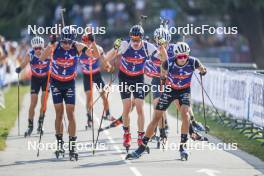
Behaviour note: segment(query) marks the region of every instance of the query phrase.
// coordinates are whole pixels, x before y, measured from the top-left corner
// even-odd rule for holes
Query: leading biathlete
[[[45,49],[44,53],[41,55],[41,59],[43,59],[52,56],[51,79],[50,83],[51,85],[52,96],[56,114],[55,124],[56,136],[57,141],[58,149],[55,153],[58,158],[60,154],[64,155],[63,128],[63,118],[64,108],[66,109],[66,112],[69,123],[68,129],[69,137],[69,151],[70,161],[73,158],[78,159],[78,155],[76,149],[76,124],[74,112],[75,108],[75,82],[76,72],[78,60],[78,53],[84,51],[88,55],[90,51],[86,48],[88,47],[83,44],[75,41],[76,37],[76,30],[71,26],[65,26],[62,30],[59,42],[56,42],[56,38],[54,37],[49,45]],[[95,44],[93,47],[93,54],[95,57],[99,57],[99,54]],[[66,105],[64,106],[63,101]]]

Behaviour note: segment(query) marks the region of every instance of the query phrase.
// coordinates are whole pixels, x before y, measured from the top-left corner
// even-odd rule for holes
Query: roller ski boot
[[[85,126],[85,130],[89,130],[87,129],[92,128],[92,118],[90,114],[88,112],[87,114],[87,125]]]
[[[42,136],[44,133],[43,125],[44,119],[44,117],[39,117],[38,123],[37,134],[41,134]]]
[[[194,127],[192,123],[191,123],[189,127],[189,133],[192,140],[194,141],[198,140],[196,141],[208,141],[208,138],[203,136],[198,129]]]
[[[28,128],[24,134],[24,136],[25,138],[31,135],[33,130],[33,121],[32,120],[28,120]]]
[[[160,131],[160,137],[158,137],[157,144],[157,149],[160,149],[161,145],[163,150],[164,150],[166,146],[167,142],[167,138],[166,129],[165,128],[161,128]]]
[[[137,141],[138,145],[139,146],[143,144],[143,139],[145,132],[138,132],[138,137]]]
[[[181,147],[183,148],[180,148],[180,159],[183,161],[187,161],[189,156],[189,152],[187,150],[185,146]]]
[[[131,134],[129,132],[125,132],[125,134],[123,136],[123,146],[125,147],[127,154],[129,150],[131,145]]]
[[[56,134],[57,144],[57,150],[56,148],[55,155],[58,160],[61,155],[64,159],[65,155],[64,142],[62,138],[62,134]]]
[[[77,161],[78,159],[78,154],[76,150],[76,141],[77,137],[69,137],[69,157],[70,161],[74,161],[73,160]]]
[[[144,152],[147,152],[149,154],[150,152],[149,147],[143,144],[139,146],[139,148],[131,153],[127,154],[126,158],[125,159],[127,160],[131,160],[140,158]]]

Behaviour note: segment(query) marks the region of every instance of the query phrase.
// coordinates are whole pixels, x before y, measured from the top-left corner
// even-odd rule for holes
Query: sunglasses
[[[35,47],[34,50],[42,50],[42,47]]]
[[[182,55],[177,55],[176,58],[180,60],[183,59],[187,59],[188,57],[188,55],[184,54],[180,54]]]

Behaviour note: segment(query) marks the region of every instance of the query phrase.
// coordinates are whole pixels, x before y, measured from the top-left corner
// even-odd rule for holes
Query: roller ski
[[[123,146],[125,147],[127,154],[129,150],[131,145],[131,134],[129,133],[125,133],[123,137],[123,141],[124,139],[123,144]]]
[[[205,127],[204,129],[202,124],[201,127],[199,124],[199,128],[195,128],[197,127],[193,126],[193,123],[191,123],[189,127],[189,132],[190,136],[193,141],[208,141],[208,138],[201,135],[203,134],[199,133],[205,130]]]
[[[143,144],[139,146],[139,148],[131,153],[127,154],[126,158],[125,159],[127,160],[131,160],[140,158],[144,152],[147,152],[149,154],[150,152],[149,147]]]
[[[89,130],[87,129],[92,128],[92,119],[90,114],[88,112],[87,114],[87,123],[85,127],[85,130]]]
[[[101,128],[99,128],[99,132],[103,132],[102,131],[117,127],[118,126],[122,124],[123,123],[122,119],[122,115],[121,117],[115,120],[108,126]]]
[[[31,135],[33,130],[33,121],[32,120],[28,120],[28,128],[24,134],[24,136],[25,138]]]
[[[57,140],[57,148],[55,152],[55,155],[58,160],[60,157],[60,156],[64,158],[65,156],[64,142],[62,138],[62,135],[61,134],[57,134],[56,136]]]
[[[37,135],[38,134],[39,134],[43,135],[44,133],[43,127],[44,117],[40,117],[38,121]]]
[[[183,147],[180,151],[180,159],[183,161],[187,161],[189,156],[189,153],[185,147]]]
[[[69,157],[70,161],[74,161],[72,160],[78,161],[78,154],[76,150],[76,141],[77,137],[70,137],[69,142]]]

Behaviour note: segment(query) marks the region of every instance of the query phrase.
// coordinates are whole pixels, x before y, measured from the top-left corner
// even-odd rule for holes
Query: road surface
[[[176,129],[176,119],[168,115],[168,120],[170,127],[168,142],[168,149],[163,151],[156,148],[156,143],[150,143],[151,153],[143,155],[140,159],[130,161],[124,160],[126,153],[122,145],[122,138],[123,132],[121,126],[102,133],[99,138],[100,150],[97,150],[93,157],[89,145],[92,141],[92,130],[85,131],[86,112],[85,107],[85,96],[83,90],[82,84],[78,82],[77,87],[76,111],[78,144],[87,144],[88,147],[79,151],[79,159],[77,162],[69,160],[67,151],[65,158],[60,159],[56,159],[51,146],[48,149],[40,151],[40,156],[36,157],[37,150],[33,149],[28,149],[30,142],[32,145],[37,144],[39,136],[36,133],[37,120],[34,121],[35,126],[32,137],[26,139],[22,136],[27,126],[27,114],[30,98],[28,93],[23,100],[23,105],[20,112],[21,136],[17,136],[17,125],[12,129],[7,140],[7,147],[5,151],[0,152],[0,175],[5,176],[48,176],[58,175],[69,176],[87,175],[96,176],[105,176],[109,175],[122,176],[174,176],[176,175],[185,176],[259,176],[264,175],[264,163],[255,157],[239,150],[234,151],[214,150],[209,150],[209,147],[203,150],[199,150],[201,142],[191,142],[192,146],[190,150],[191,155],[188,161],[180,161],[178,151],[174,148],[179,142],[179,136]],[[44,125],[45,133],[42,139],[43,144],[55,144],[54,125],[55,113],[51,98],[49,98],[47,111]],[[114,116],[119,117],[122,111],[121,100],[118,92],[113,92],[109,96],[111,112]],[[131,129],[133,142],[131,150],[135,149],[137,145],[136,140],[137,136],[136,129],[136,112],[134,110],[131,116]],[[103,108],[101,100],[94,107],[95,118],[96,120],[95,124],[96,134],[97,134],[98,125]],[[146,127],[150,119],[150,107],[145,103]],[[222,142],[210,136],[208,136],[212,144],[216,144]],[[66,129],[64,132],[64,140],[69,141]],[[106,121],[103,126],[110,122]],[[94,97],[98,96],[97,92]]]

